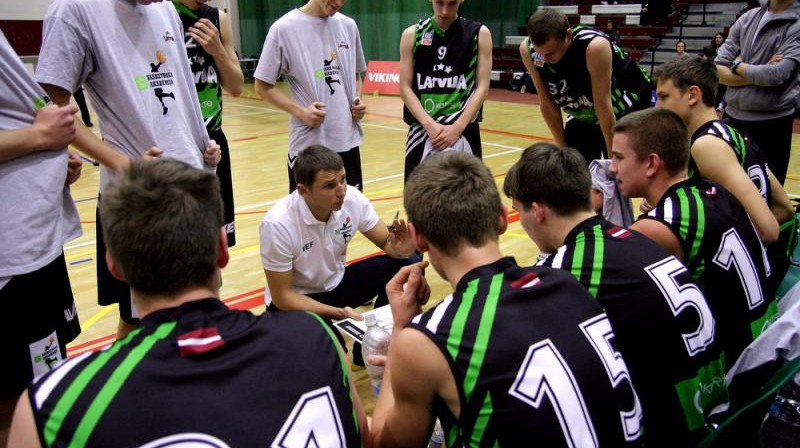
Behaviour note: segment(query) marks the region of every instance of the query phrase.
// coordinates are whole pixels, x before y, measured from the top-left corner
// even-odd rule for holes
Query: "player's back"
[[[715,339],[715,320],[709,305],[683,264],[650,239],[636,232],[619,227],[599,216],[594,216],[578,224],[565,238],[564,245],[539,264],[571,272],[597,300],[609,317],[616,336],[616,343],[625,358],[641,401],[644,415],[644,438],[647,446],[687,446],[693,436],[690,432],[704,428],[704,412],[727,399],[719,344]]]
[[[255,317],[251,313],[231,311],[216,298],[190,302],[179,307],[154,312],[143,319],[142,328],[102,352],[76,358],[35,382],[31,390],[32,404],[43,439],[49,446],[52,440],[81,441],[88,447],[176,446],[181,442],[208,443],[201,446],[257,446],[276,441],[282,446],[293,445],[306,446],[313,436],[318,446],[361,446],[361,439],[350,396],[351,391],[334,343],[318,317],[305,313],[274,313]]]
[[[726,367],[732,366],[741,351],[760,334],[766,321],[777,312],[774,297],[768,294],[764,286],[770,268],[762,245],[743,207],[732,194],[719,185],[704,179],[690,179],[676,184],[668,189],[657,206],[641,218],[658,220],[670,227],[680,242],[684,255],[684,262],[702,290],[711,307],[717,321],[718,337],[724,349]]]
[[[544,267],[520,268],[511,257],[471,270],[461,279],[455,292],[435,308],[415,318],[410,327],[421,331],[435,342],[450,364],[460,396],[461,410],[457,420],[438,402],[436,412],[443,424],[449,444],[471,446],[519,446],[521,441],[536,441],[543,446],[639,446],[641,409],[636,395],[630,383],[626,365],[614,348],[614,338],[608,319],[596,302],[574,278],[565,272]]]

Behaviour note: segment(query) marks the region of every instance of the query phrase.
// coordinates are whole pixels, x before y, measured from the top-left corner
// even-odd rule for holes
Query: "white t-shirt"
[[[282,199],[270,210],[266,213],[260,224],[260,254],[264,269],[277,272],[293,272],[293,289],[301,294],[329,291],[336,287],[344,276],[347,245],[352,239],[356,231],[365,232],[375,227],[379,222],[378,215],[369,200],[356,188],[348,185],[343,207],[338,211],[332,212],[327,222],[321,222],[313,216],[305,200],[297,190]],[[268,286],[265,290],[265,301],[268,305],[272,302]]]
[[[204,168],[203,155],[208,139],[183,39],[183,28],[174,6],[169,2],[140,5],[132,0],[55,0],[49,7],[44,21],[43,40],[35,77],[39,83],[52,84],[72,92],[85,83],[100,120],[100,130],[105,142],[130,159],[140,158],[152,145],[164,150],[164,157],[179,160],[197,168]],[[101,167],[101,192],[108,183],[111,173],[107,167]]]
[[[300,151],[313,144],[320,144],[338,152],[344,152],[361,144],[363,135],[360,123],[352,118],[350,107],[357,94],[355,76],[367,70],[359,33],[354,20],[340,13],[327,17],[319,18],[294,9],[277,20],[269,29],[254,76],[264,82],[275,85],[282,74],[287,77],[293,100],[304,107],[318,101],[326,104],[324,110],[327,114],[322,125],[316,128],[307,127],[300,119],[293,116],[290,121],[289,161],[292,166],[294,158]]]
[[[49,150],[37,151],[0,163],[0,221],[3,227],[0,233],[0,290],[14,276],[33,272],[47,265],[63,252],[62,245],[67,241],[80,235],[81,229],[77,210],[71,197],[69,187],[65,186],[68,154],[65,148],[53,148]],[[38,109],[46,105],[49,101],[43,90],[33,80],[0,30],[0,130],[11,130],[30,127],[34,121]]]

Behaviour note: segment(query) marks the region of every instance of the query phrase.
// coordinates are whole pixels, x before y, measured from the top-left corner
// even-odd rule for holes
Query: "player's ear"
[[[109,250],[107,248],[105,255],[106,263],[110,273],[117,279],[121,281],[126,281],[121,271],[112,257]]]
[[[498,235],[502,235],[507,230],[508,224],[508,210],[505,204],[501,204],[501,209],[500,213],[498,217]]]
[[[228,246],[227,234],[225,226],[220,227],[220,238],[218,239],[217,256],[217,266],[220,268],[224,268],[228,264],[230,257]]]
[[[415,243],[418,252],[422,253],[428,251],[429,247],[426,238],[422,234],[418,232],[415,226],[412,222],[408,222],[408,229],[410,236]]]

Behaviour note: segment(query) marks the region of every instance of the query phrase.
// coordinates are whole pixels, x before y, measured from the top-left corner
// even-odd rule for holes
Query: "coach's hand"
[[[428,265],[428,261],[422,261],[402,268],[386,285],[387,296],[392,310],[394,325],[394,334],[398,333],[410,322],[413,317],[422,311],[422,305],[426,303],[430,295],[430,289],[423,275],[425,269]]]
[[[355,311],[350,307],[344,307],[339,309],[339,314],[335,317],[340,320],[350,318],[358,321],[363,320],[363,316]]]
[[[323,122],[327,113],[322,109],[326,107],[325,103],[316,101],[304,108],[302,108],[299,117],[306,125],[312,128],[316,128],[322,125]]]

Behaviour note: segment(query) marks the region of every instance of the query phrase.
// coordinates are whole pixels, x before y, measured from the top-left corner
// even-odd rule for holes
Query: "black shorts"
[[[220,162],[216,168],[216,174],[220,182],[222,199],[223,199],[225,225],[228,242],[228,247],[232,247],[236,244],[235,231],[235,223],[234,200],[231,169],[231,160],[229,147],[227,139],[221,128],[217,130],[208,132],[209,138],[213,140],[220,146],[222,157]]]
[[[125,282],[119,280],[110,273],[105,258],[106,248],[101,228],[101,220],[99,210],[100,197],[98,197],[98,208],[96,211],[96,228],[97,266],[96,270],[97,282],[98,304],[102,306],[107,306],[115,303],[119,303],[119,315],[122,320],[130,324],[138,325],[139,319],[135,317],[132,301],[132,294],[129,285]]]
[[[415,124],[408,131],[405,154],[404,183],[407,181],[410,175],[416,167],[420,164],[428,138],[426,134],[424,136],[419,134],[420,132],[424,134],[425,130],[421,126],[417,129]],[[473,153],[476,157],[482,158],[482,146],[480,134],[479,122],[472,122],[467,125],[462,133],[462,135],[470,145]]]
[[[57,362],[66,358],[66,344],[76,338],[81,331],[67,270],[64,253],[37,271],[13,277],[0,291],[0,303],[3,303],[3,311],[0,315],[0,336],[9,349],[4,356],[3,381],[0,381],[0,400],[16,399],[34,377],[51,370]]]
[[[337,152],[343,161],[346,174],[346,180],[347,184],[353,186],[363,193],[363,184],[360,155],[360,147],[354,147],[347,151],[343,152]],[[288,175],[289,179],[289,193],[293,192],[295,190],[297,185],[294,178],[293,169],[293,163],[290,164],[287,160]]]

